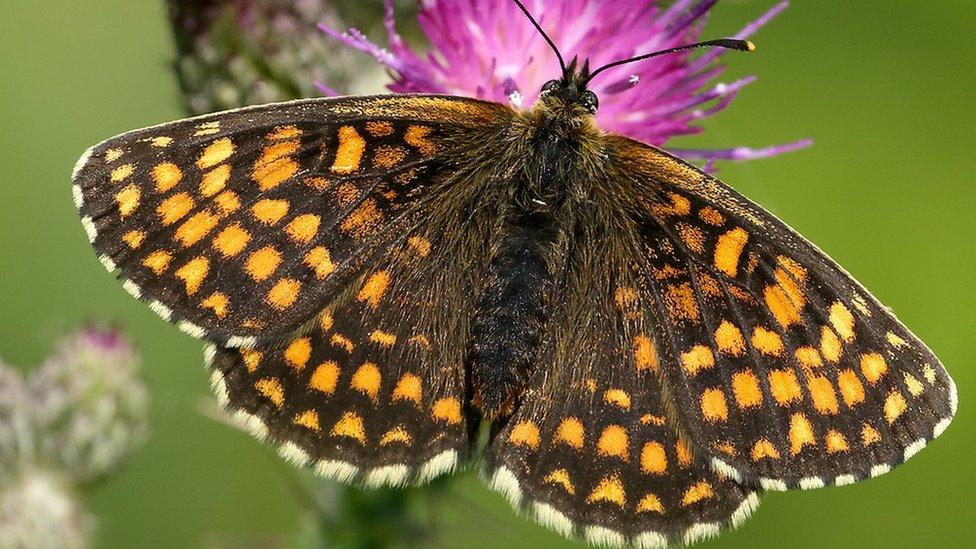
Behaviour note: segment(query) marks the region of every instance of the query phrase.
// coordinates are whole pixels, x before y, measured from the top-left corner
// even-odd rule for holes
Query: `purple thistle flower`
[[[544,82],[560,75],[556,56],[511,0],[421,0],[418,22],[430,44],[430,52],[420,56],[394,31],[392,1],[386,0],[388,48],[377,47],[355,28],[343,33],[321,23],[319,29],[349,46],[369,54],[390,70],[394,80],[387,88],[398,93],[423,92],[470,96],[521,106],[533,104]],[[699,55],[683,52],[606,70],[591,86],[601,99],[596,118],[601,128],[662,147],[671,137],[701,133],[697,122],[726,108],[741,90],[756,79],[750,76],[733,82],[710,84],[726,67],[716,62],[725,50],[713,49]],[[591,67],[648,52],[666,49],[699,40],[709,12],[718,0],[678,0],[666,9],[653,0],[526,0],[528,8],[567,58],[589,59]],[[717,150],[675,150],[685,158],[746,160],[767,157],[809,146],[812,141],[805,140],[758,149],[739,147]],[[784,0],[736,34],[734,38],[746,39],[788,6]],[[320,84],[320,90],[330,95],[331,90]]]

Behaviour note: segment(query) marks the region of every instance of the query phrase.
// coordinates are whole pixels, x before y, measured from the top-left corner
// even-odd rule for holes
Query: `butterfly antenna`
[[[542,28],[541,26],[531,14],[525,6],[520,0],[512,0],[528,19],[545,40],[556,55],[562,72],[566,76],[566,65],[560,52],[553,41]]]
[[[593,71],[583,83],[584,86],[600,73],[611,68],[644,60],[659,56],[694,49],[702,48],[717,47],[741,51],[755,51],[756,47],[751,41],[737,39],[726,38],[722,39],[710,40],[680,46],[616,61],[602,66]]]

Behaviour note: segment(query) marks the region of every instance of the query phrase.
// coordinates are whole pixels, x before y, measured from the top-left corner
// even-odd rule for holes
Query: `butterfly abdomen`
[[[478,297],[478,305],[472,321],[468,363],[476,404],[485,418],[493,418],[505,412],[531,373],[545,324],[550,315],[552,274],[548,259],[558,235],[550,216],[536,212],[519,214],[508,220],[497,235],[495,252],[489,262],[485,283]]]

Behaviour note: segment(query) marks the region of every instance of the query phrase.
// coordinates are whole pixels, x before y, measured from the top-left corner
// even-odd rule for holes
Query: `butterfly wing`
[[[635,288],[643,305],[657,316],[656,341],[661,358],[663,387],[681,427],[697,451],[710,457],[714,468],[742,481],[769,489],[807,488],[847,483],[883,473],[912,456],[947,427],[957,407],[954,382],[933,353],[843,269],[778,219],[714,178],[681,161],[651,147],[621,137],[608,139],[608,147],[633,191],[634,217],[643,247],[643,275]]]
[[[463,358],[472,309],[471,290],[478,269],[458,271],[449,266],[483,250],[439,227],[426,233],[414,232],[385,254],[346,291],[328,305],[313,323],[287,340],[249,349],[213,347],[207,351],[215,391],[227,411],[250,432],[279,446],[281,455],[298,464],[311,466],[323,476],[369,486],[420,483],[453,469],[467,454],[469,425],[466,419]]]
[[[457,187],[473,180],[455,168],[456,159],[491,139],[512,112],[505,106],[467,99],[431,96],[380,96],[305,100],[218,113],[126,133],[91,148],[79,161],[73,173],[75,202],[97,254],[109,270],[117,270],[127,289],[189,334],[232,346],[252,346],[285,336],[321,310],[378,253],[425,219],[429,206],[457,193]]]
[[[640,273],[632,268],[634,252],[627,237],[628,221],[614,204],[591,203],[592,208],[582,208],[573,233],[579,238],[569,251],[558,293],[560,305],[549,324],[533,374],[513,416],[496,433],[486,453],[485,476],[490,486],[505,495],[511,504],[557,532],[596,544],[656,547],[692,542],[742,522],[758,504],[758,494],[711,470],[674,426],[660,388],[658,359],[653,342],[653,315],[639,307],[633,281]]]

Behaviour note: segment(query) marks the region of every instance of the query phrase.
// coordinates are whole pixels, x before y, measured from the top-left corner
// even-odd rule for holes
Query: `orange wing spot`
[[[323,177],[309,177],[305,179],[304,178],[303,183],[312,187],[319,191],[323,191],[330,186],[333,182],[330,180]]]
[[[587,378],[584,382],[586,389],[591,393],[595,393],[596,389],[596,381],[592,378]]]
[[[263,378],[254,383],[254,387],[259,393],[270,400],[276,407],[281,408],[285,400],[284,390],[278,379],[274,378]]]
[[[251,177],[262,191],[273,189],[294,176],[299,171],[299,165],[290,155],[296,152],[300,147],[300,142],[296,140],[289,140],[276,143],[265,147],[260,158],[255,163],[252,170]]]
[[[689,283],[683,283],[679,285],[669,284],[666,288],[664,298],[666,308],[671,315],[678,319],[690,321],[697,321],[699,318],[699,308],[693,289]]]
[[[865,395],[864,389],[862,384],[854,371],[850,369],[842,370],[838,375],[838,385],[843,399],[848,408],[851,408],[855,405],[864,401]]]
[[[144,241],[146,237],[146,232],[139,230],[134,230],[126,233],[122,236],[122,240],[132,249],[138,249]]]
[[[825,435],[825,445],[828,453],[830,454],[847,451],[849,448],[845,437],[839,432],[835,430],[829,430]]]
[[[386,145],[382,145],[376,149],[373,159],[373,167],[380,169],[387,169],[395,167],[403,161],[407,156],[408,152],[402,147]]]
[[[706,499],[714,497],[714,493],[711,484],[706,481],[702,480],[688,488],[685,492],[682,499],[682,506],[686,507]]]
[[[209,197],[218,193],[224,189],[231,173],[231,166],[228,164],[221,164],[203,175],[199,188],[200,194],[205,197]]]
[[[404,141],[408,144],[418,149],[423,156],[429,156],[437,153],[437,147],[428,137],[432,130],[430,127],[415,125],[410,125],[404,135]]]
[[[645,414],[639,418],[640,424],[645,425],[651,424],[659,426],[663,426],[666,422],[666,418],[662,416],[658,416],[650,414]]]
[[[296,139],[301,137],[302,131],[294,125],[284,125],[275,127],[272,131],[267,134],[266,138],[269,140],[275,140]]]
[[[281,278],[269,291],[266,299],[268,303],[278,310],[284,310],[291,306],[297,299],[301,289],[301,285],[298,281],[288,278]]]
[[[816,445],[816,440],[812,427],[809,421],[805,415],[800,413],[794,413],[791,418],[789,434],[791,455],[797,455],[806,445]]]
[[[510,433],[508,440],[509,444],[527,446],[533,450],[537,450],[540,444],[540,433],[538,427],[531,421],[525,420],[516,424]]]
[[[186,193],[178,193],[165,199],[157,208],[157,213],[161,219],[162,225],[170,225],[183,217],[193,209],[195,205],[194,200]]]
[[[432,407],[432,417],[436,420],[442,421],[452,425],[460,424],[462,420],[461,409],[461,403],[455,398],[443,398],[436,401]]]
[[[676,226],[679,236],[687,247],[692,251],[696,253],[704,253],[705,249],[705,235],[701,229],[692,225],[678,222]]]
[[[150,269],[158,276],[167,270],[173,256],[168,252],[160,250],[151,253],[143,260],[142,265]]]
[[[622,509],[626,506],[626,493],[622,484],[617,474],[612,476],[604,477],[587,497],[587,503],[605,502],[614,503]]]
[[[830,362],[835,364],[839,363],[843,351],[840,341],[835,332],[829,326],[822,326],[821,330],[820,351],[823,357]]]
[[[794,353],[797,360],[801,365],[807,368],[816,368],[822,366],[823,362],[820,353],[812,347],[808,346],[797,348]]]
[[[634,351],[636,363],[636,367],[639,372],[649,369],[656,372],[659,368],[659,362],[656,347],[653,341],[645,335],[640,335],[635,337],[634,344]]]
[[[240,352],[242,359],[248,372],[253,374],[259,366],[263,358],[263,353],[252,349],[241,349]]]
[[[352,353],[354,346],[353,342],[346,337],[341,334],[336,333],[330,338],[330,342],[333,346],[338,347],[345,349],[348,353]]]
[[[836,393],[829,379],[823,376],[809,376],[807,379],[807,386],[814,406],[817,411],[822,414],[837,414],[839,410]]]
[[[888,366],[883,356],[877,353],[866,353],[861,355],[860,360],[860,369],[866,380],[873,385],[885,375],[888,369]]]
[[[768,375],[771,393],[774,398],[779,404],[784,406],[792,402],[801,400],[802,396],[802,392],[794,371],[790,369],[771,370]]]
[[[198,256],[185,264],[174,273],[176,277],[180,278],[184,281],[187,295],[192,295],[196,292],[209,271],[210,262],[206,257]]]
[[[214,198],[214,203],[216,204],[222,215],[227,215],[237,210],[241,206],[239,196],[234,192],[229,190],[221,193]]]
[[[252,236],[238,224],[236,223],[225,228],[214,238],[213,245],[224,257],[232,257],[237,255],[247,246]]]
[[[335,266],[331,260],[330,252],[324,247],[318,246],[309,251],[304,258],[304,263],[314,270],[316,277],[320,279],[326,277],[335,270]]]
[[[734,396],[738,406],[742,409],[758,406],[762,404],[762,392],[760,388],[758,379],[751,370],[743,370],[733,374],[732,381]]]
[[[354,412],[345,412],[333,427],[330,434],[336,437],[346,437],[355,439],[361,444],[366,444],[366,435],[363,421],[361,417]]]
[[[629,311],[633,309],[637,303],[638,296],[637,292],[633,287],[625,286],[620,286],[615,292],[614,298],[617,305],[622,311]]]
[[[604,403],[615,405],[623,409],[629,410],[631,406],[631,400],[629,395],[625,391],[618,389],[608,389],[604,394]]]
[[[929,364],[925,364],[923,368],[923,375],[927,381],[931,384],[935,383],[937,377],[935,369]]]
[[[881,441],[881,436],[879,432],[868,424],[864,422],[862,429],[862,442],[863,446],[868,446],[874,443]]]
[[[431,250],[431,244],[429,240],[423,237],[413,236],[408,239],[408,245],[411,246],[420,257],[427,257]]]
[[[245,263],[245,269],[249,275],[256,283],[265,280],[272,275],[281,263],[281,254],[272,246],[266,246],[251,253],[248,257]]]
[[[357,296],[357,301],[362,302],[369,302],[370,306],[375,309],[379,304],[388,289],[390,277],[387,271],[378,271],[369,277],[362,287]]]
[[[407,372],[402,375],[393,391],[391,399],[394,402],[401,400],[408,400],[414,403],[418,407],[422,406],[422,384],[421,380],[417,375]]]
[[[113,149],[109,149],[105,151],[105,161],[108,163],[112,163],[123,155],[124,151],[120,149],[114,148]]]
[[[350,383],[350,387],[367,395],[375,402],[377,401],[382,379],[382,375],[376,364],[370,362],[366,362],[360,366],[354,374]]]
[[[692,462],[693,456],[689,443],[682,437],[680,435],[676,443],[676,453],[678,461],[680,467],[684,468],[690,466]]]
[[[599,438],[597,444],[597,452],[602,457],[617,457],[625,461],[629,460],[628,441],[628,435],[626,429],[619,425],[610,425],[604,429]]]
[[[924,385],[915,377],[906,371],[904,374],[904,380],[907,387],[911,395],[916,397],[920,395],[924,392]]]
[[[664,514],[664,508],[659,498],[654,493],[647,493],[638,503],[635,509],[636,513],[653,512]]]
[[[702,414],[706,420],[713,423],[721,421],[726,421],[728,418],[728,410],[725,395],[721,389],[717,388],[710,388],[703,391],[700,401],[700,406]]]
[[[151,145],[155,147],[164,148],[168,146],[172,143],[173,139],[171,137],[163,136],[157,136],[150,140]]]
[[[391,135],[394,131],[393,125],[387,121],[368,121],[365,126],[367,132],[374,137],[385,137]]]
[[[390,347],[395,344],[397,339],[395,335],[381,330],[374,330],[370,335],[370,340],[384,347]]]
[[[219,222],[218,218],[207,210],[195,213],[188,219],[175,231],[174,238],[179,241],[184,248],[192,246],[198,242],[213,230]]]
[[[341,230],[356,237],[362,237],[374,231],[382,220],[383,215],[374,199],[370,198],[365,200],[352,212],[344,219],[340,226]]]
[[[803,286],[807,277],[807,271],[801,266],[790,258],[780,255],[777,259],[779,265],[774,272],[775,284],[766,287],[764,295],[767,305],[780,325],[785,328],[792,324],[801,322],[800,311],[805,305],[806,301]]]
[[[844,341],[850,342],[855,338],[854,323],[854,319],[853,315],[847,307],[839,301],[832,303],[829,312],[829,320],[834,329]]]
[[[120,182],[127,178],[134,172],[134,168],[132,164],[124,164],[119,166],[111,171],[110,176],[111,181],[115,183]]]
[[[575,417],[569,417],[562,420],[557,429],[553,439],[553,443],[564,443],[578,450],[582,450],[585,439],[585,430],[583,425],[579,419]]]
[[[400,442],[409,446],[412,444],[412,438],[408,432],[402,427],[396,427],[386,432],[380,439],[380,445],[385,446],[396,442]]]
[[[341,126],[338,131],[338,137],[339,143],[335,158],[331,168],[331,172],[339,174],[348,174],[358,170],[362,156],[366,146],[366,142],[352,126]]]
[[[199,168],[204,169],[210,168],[219,164],[228,158],[233,154],[235,148],[233,142],[227,137],[216,140],[207,147],[199,157],[196,163]]]
[[[152,174],[152,178],[154,182],[156,190],[161,193],[168,191],[178,184],[182,177],[182,170],[175,164],[171,162],[163,162],[153,167]]]
[[[736,453],[734,445],[729,442],[715,442],[712,446],[715,450],[723,453],[729,456],[735,457]]]
[[[138,208],[140,203],[141,193],[139,189],[136,185],[130,184],[116,193],[115,197],[121,217],[125,218]]]
[[[557,484],[563,487],[564,490],[571,495],[575,495],[575,488],[572,482],[568,470],[560,468],[552,471],[543,479],[548,484]]]
[[[659,217],[665,217],[673,215],[682,216],[688,215],[691,210],[691,203],[687,198],[676,193],[669,193],[670,204],[664,203],[655,203],[651,205],[651,210],[653,214]]]
[[[885,417],[888,423],[891,424],[901,416],[907,409],[907,403],[902,395],[898,390],[894,390],[887,397],[884,404],[883,409]]]
[[[335,189],[335,197],[339,205],[344,208],[349,206],[357,200],[360,194],[360,190],[353,182],[344,182]]]
[[[287,200],[282,200],[262,199],[255,203],[251,208],[252,213],[256,219],[267,225],[275,225],[287,214],[290,205]]]
[[[715,338],[719,351],[732,356],[740,356],[745,352],[746,348],[745,342],[740,329],[727,320],[723,320],[715,332]]]
[[[902,338],[896,334],[890,331],[888,331],[885,336],[887,341],[893,346],[897,348],[900,348],[907,345],[907,342]]]
[[[771,458],[777,461],[780,457],[780,454],[773,443],[764,438],[760,438],[754,445],[751,452],[751,457],[754,463],[766,458]]]
[[[335,361],[326,361],[316,367],[309,381],[309,387],[330,395],[335,392],[340,374],[340,367]]]
[[[723,293],[720,284],[715,278],[704,272],[697,271],[701,281],[699,283],[701,290],[705,295],[713,297],[722,297]]]
[[[751,340],[754,347],[763,354],[770,356],[781,356],[784,351],[784,346],[782,340],[778,334],[761,326],[754,329]]]
[[[791,300],[788,291],[779,285],[767,285],[764,290],[764,298],[768,308],[776,320],[782,327],[786,328],[793,324],[799,324],[802,320],[799,309],[801,304]]]
[[[430,342],[425,336],[421,335],[414,335],[407,340],[408,343],[414,344],[424,349],[430,349]]]
[[[701,370],[710,369],[715,365],[714,355],[709,347],[702,345],[696,345],[687,352],[682,354],[680,358],[683,366],[688,373],[694,376]]]
[[[667,456],[664,448],[660,443],[652,441],[645,444],[642,450],[640,458],[641,467],[642,471],[648,474],[664,474],[667,469]]]
[[[714,258],[713,262],[716,268],[732,278],[737,275],[740,257],[748,240],[748,233],[739,226],[726,232],[719,236],[715,247]]]
[[[293,420],[294,424],[302,426],[312,430],[316,432],[320,432],[319,418],[318,413],[314,410],[308,410],[296,415]]]
[[[699,212],[699,218],[710,225],[717,226],[722,226],[725,222],[725,218],[720,212],[710,207],[703,207]]]
[[[312,348],[310,337],[302,337],[292,341],[284,351],[284,359],[291,367],[298,371],[304,370],[311,356]]]
[[[289,237],[297,243],[306,244],[310,242],[317,233],[320,223],[320,216],[312,214],[304,214],[295,218],[286,226],[285,230]]]
[[[227,295],[221,292],[214,292],[201,302],[201,307],[212,310],[217,317],[221,319],[225,318],[228,311],[229,299]]]

